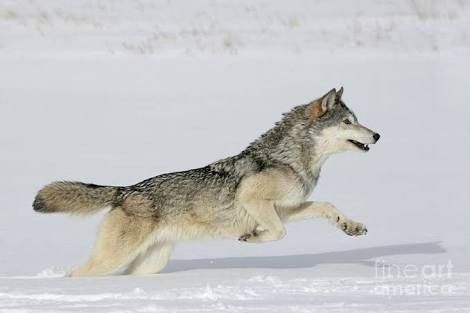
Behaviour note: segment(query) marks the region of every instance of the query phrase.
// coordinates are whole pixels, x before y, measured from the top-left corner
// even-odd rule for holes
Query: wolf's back
[[[54,182],[42,188],[37,194],[33,203],[33,209],[38,212],[45,213],[52,213],[59,212],[75,214],[89,214],[94,213],[99,210],[112,205],[116,193],[119,187],[103,186],[78,182]]]

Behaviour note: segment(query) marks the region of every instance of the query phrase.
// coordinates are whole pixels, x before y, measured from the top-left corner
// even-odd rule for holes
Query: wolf
[[[183,240],[220,237],[238,238],[240,242],[259,243],[280,240],[286,235],[285,223],[305,219],[324,218],[350,236],[366,235],[367,231],[365,225],[350,219],[329,202],[307,201],[318,181],[322,165],[333,154],[349,150],[365,152],[369,151],[369,144],[375,144],[381,135],[360,124],[356,116],[342,100],[343,87],[338,90],[334,89],[309,103],[297,106],[284,115],[282,119],[239,154],[215,162],[200,168],[156,176],[130,186],[105,186],[79,182],[55,182],[45,186],[38,192],[33,203],[34,210],[43,213],[61,212],[75,214],[90,214],[105,208],[110,209],[103,218],[91,256],[86,263],[72,270],[71,277],[122,274],[151,274],[160,272],[166,265],[176,242]]]

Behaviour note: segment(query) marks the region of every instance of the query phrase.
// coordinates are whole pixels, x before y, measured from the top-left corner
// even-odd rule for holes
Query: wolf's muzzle
[[[375,143],[379,140],[381,136],[379,135],[381,134],[376,133],[373,135],[373,139],[375,140]]]

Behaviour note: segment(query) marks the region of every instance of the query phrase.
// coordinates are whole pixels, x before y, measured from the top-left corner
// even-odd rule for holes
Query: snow
[[[465,49],[469,43],[468,29],[470,25],[467,17],[470,9],[466,1],[456,1],[398,0],[387,3],[378,3],[373,0],[363,0],[345,4],[340,1],[314,1],[296,0],[287,2],[263,0],[254,2],[247,0],[233,2],[198,0],[183,5],[181,1],[123,0],[118,1],[104,0],[98,1],[84,0],[68,3],[58,0],[41,1],[37,0],[26,1],[3,0],[0,15],[4,41],[2,47],[10,54],[21,55],[33,49],[36,55],[80,55],[85,54],[126,55],[130,54],[145,55],[159,55],[223,53],[231,54],[276,52],[285,53],[354,50],[362,53],[379,52],[429,52]]]
[[[398,281],[394,279],[379,279],[367,276],[353,277],[325,277],[317,275],[310,269],[284,269],[274,272],[268,269],[259,269],[255,275],[252,269],[223,270],[215,268],[162,274],[157,277],[112,277],[74,280],[65,278],[45,278],[40,280],[18,279],[1,279],[10,286],[8,292],[0,291],[0,300],[5,312],[68,312],[72,311],[101,312],[399,312],[469,312],[470,274],[454,274],[449,278],[420,279],[410,278]],[[445,290],[438,293],[425,292],[426,288],[433,290]]]
[[[468,185],[470,164],[468,91],[470,64],[470,4],[466,1],[269,1],[111,1],[49,1],[2,0],[0,8],[0,312],[426,312],[470,312],[470,218]],[[87,258],[102,214],[84,219],[58,215],[36,215],[31,208],[32,198],[41,186],[53,180],[75,180],[114,185],[127,185],[160,173],[196,167],[238,152],[293,106],[310,100],[339,84],[345,87],[344,97],[363,123],[382,133],[381,141],[367,154],[343,154],[328,160],[312,199],[330,200],[349,216],[368,225],[369,235],[351,239],[321,219],[288,225],[288,236],[281,241],[256,246],[232,240],[179,243],[171,262],[162,274],[145,277],[67,278],[64,274]]]

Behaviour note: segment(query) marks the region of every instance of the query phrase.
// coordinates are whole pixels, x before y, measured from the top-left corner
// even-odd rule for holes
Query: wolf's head
[[[360,124],[356,116],[345,104],[342,100],[343,88],[341,87],[337,92],[334,88],[320,98],[306,105],[304,111],[307,119],[310,120],[308,132],[315,142],[317,152],[324,154],[332,154],[348,150],[362,151],[366,153],[369,149],[369,144],[374,144],[379,140],[380,135]]]
[[[326,159],[329,155],[348,150],[367,152],[370,144],[374,144],[379,140],[380,135],[360,124],[355,115],[345,104],[341,99],[343,91],[342,86],[337,92],[334,88],[320,98],[309,103],[295,107],[289,112],[284,114],[283,119],[256,140],[250,144],[244,152],[256,156],[256,160],[274,160],[286,163],[297,169],[319,165],[315,162]]]

